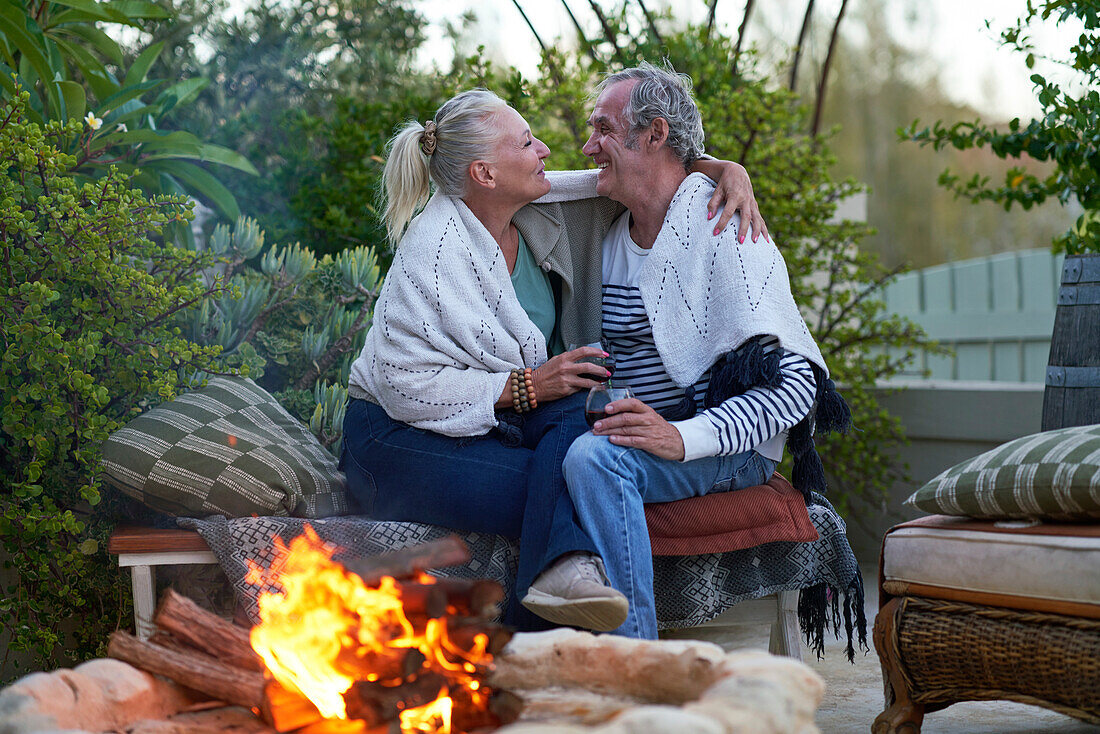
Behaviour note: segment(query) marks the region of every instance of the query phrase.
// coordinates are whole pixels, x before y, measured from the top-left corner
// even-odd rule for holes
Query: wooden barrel
[[[1046,376],[1042,421],[1042,431],[1072,426],[1100,424],[1100,254],[1066,256],[1064,264]]]

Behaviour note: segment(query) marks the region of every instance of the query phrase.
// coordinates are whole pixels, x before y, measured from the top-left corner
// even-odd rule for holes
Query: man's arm
[[[736,454],[748,451],[795,425],[809,413],[815,397],[815,382],[809,362],[799,354],[787,353],[780,362],[781,383],[777,388],[755,387],[689,419],[672,423],[681,435],[685,449],[684,461],[702,457]]]
[[[612,443],[640,448],[666,459],[684,461],[710,456],[727,455],[745,452],[795,425],[811,410],[815,395],[815,383],[809,362],[799,355],[788,352],[781,361],[780,369],[783,379],[778,388],[755,387],[685,421],[668,422],[648,406],[636,399],[618,401],[607,406],[609,417],[597,422],[593,429],[597,435],[607,435]]]

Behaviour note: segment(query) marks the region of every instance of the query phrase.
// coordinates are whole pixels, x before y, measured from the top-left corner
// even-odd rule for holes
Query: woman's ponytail
[[[432,181],[442,194],[459,197],[465,194],[468,167],[475,160],[492,158],[500,135],[493,121],[493,116],[507,107],[506,103],[491,91],[476,89],[458,94],[440,107],[433,120],[423,124],[415,121],[407,122],[386,145],[387,158],[382,175],[382,194],[384,198],[384,217],[389,242],[396,245],[413,217],[428,200]]]
[[[396,245],[408,224],[417,211],[427,202],[430,193],[429,158],[422,149],[425,127],[418,122],[412,121],[405,124],[387,144],[387,155],[382,177],[382,182],[385,199],[384,217],[389,243]]]

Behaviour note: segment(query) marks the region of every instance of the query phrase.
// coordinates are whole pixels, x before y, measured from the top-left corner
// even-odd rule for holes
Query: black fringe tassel
[[[687,386],[684,391],[684,396],[677,405],[664,409],[660,414],[668,421],[673,421],[686,420],[694,416],[697,411],[694,386]]]
[[[824,632],[831,627],[836,639],[840,639],[841,619],[841,609],[843,609],[843,626],[846,636],[845,654],[849,662],[854,662],[856,644],[862,652],[868,652],[864,589],[861,575],[858,571],[842,595],[837,589],[825,583],[802,589],[800,593],[797,613],[802,634],[809,649],[821,660],[824,656]]]
[[[496,429],[500,436],[500,443],[506,447],[511,448],[522,446],[524,420],[522,415],[508,411],[502,411],[497,414],[498,421]]]

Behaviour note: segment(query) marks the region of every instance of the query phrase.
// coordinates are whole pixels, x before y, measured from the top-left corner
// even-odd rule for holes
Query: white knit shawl
[[[486,433],[497,425],[493,406],[508,382],[510,369],[536,366],[546,358],[545,338],[529,318],[516,298],[502,251],[487,230],[459,198],[436,193],[412,223],[400,243],[376,304],[372,326],[361,354],[351,367],[349,394],[376,402],[395,420],[449,436],[472,436]]]
[[[680,387],[694,384],[718,359],[756,335],[776,335],[785,350],[795,352],[828,372],[825,362],[793,298],[785,263],[775,243],[761,237],[754,244],[749,231],[743,244],[737,242],[741,216],[735,214],[722,234],[713,237],[714,220],[706,220],[706,207],[716,184],[701,173],[687,175],[672,199],[660,231],[639,276],[639,290],[651,324],[655,345],[669,377]],[[595,182],[595,171],[556,181],[550,195],[561,201],[590,196]]]
[[[784,349],[798,354],[827,371],[826,364],[792,296],[786,265],[776,245],[762,236],[754,244],[749,231],[743,244],[737,241],[741,218],[736,214],[722,234],[713,237],[714,220],[706,219],[706,206],[716,186],[703,174],[691,174],[682,182],[672,200],[661,229],[639,276],[639,290],[652,326],[655,343],[669,377],[680,387],[691,385],[722,356],[756,335],[776,335]]]

